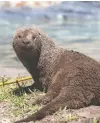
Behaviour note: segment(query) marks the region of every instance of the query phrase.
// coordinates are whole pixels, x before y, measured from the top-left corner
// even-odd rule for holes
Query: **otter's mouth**
[[[13,47],[15,47],[13,48],[18,47],[18,49],[22,49],[23,50],[28,49],[32,49],[32,45],[33,44],[29,43],[26,44],[22,42],[20,43],[13,42]]]
[[[20,52],[18,53],[23,53],[24,55],[27,54],[31,54],[32,50],[32,44],[28,44],[27,46],[22,43],[18,44],[17,42],[17,45],[14,41],[13,43],[13,47],[14,49],[17,53]]]
[[[19,47],[23,50],[31,50],[32,49],[32,45],[30,44],[26,44],[28,45],[21,44]]]

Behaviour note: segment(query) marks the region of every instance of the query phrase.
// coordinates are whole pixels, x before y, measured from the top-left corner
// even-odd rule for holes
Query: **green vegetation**
[[[93,120],[93,123],[99,123],[99,119],[98,121],[95,117]]]
[[[0,88],[0,102],[4,101],[5,102],[9,102],[11,104],[12,110],[11,108],[11,113],[13,113],[13,115],[17,116],[21,115],[26,112],[28,112],[32,110],[33,111],[39,110],[40,108],[41,107],[37,105],[33,106],[32,103],[33,102],[35,101],[37,97],[41,95],[42,94],[38,91],[35,91],[35,93],[28,94],[24,92],[25,93],[20,92],[20,93],[21,94],[17,93],[16,89],[16,85],[14,84],[15,85],[11,85],[5,86]],[[21,90],[19,89],[18,89],[19,91]]]
[[[0,89],[0,100],[1,104],[0,105],[2,105],[0,109],[0,110],[4,110],[3,113],[4,113],[3,115],[10,114],[10,116],[12,116],[11,120],[12,119],[17,119],[14,117],[19,117],[23,116],[24,112],[26,115],[31,112],[32,113],[33,113],[40,109],[41,107],[42,106],[35,104],[37,105],[32,105],[32,104],[35,100],[41,96],[43,96],[44,93],[40,92],[36,90],[35,89],[33,93],[29,88],[26,88],[33,83],[30,81],[26,81],[22,83],[20,83],[20,87],[18,83],[13,84],[9,85],[1,86]],[[2,116],[2,114],[1,116],[0,114],[0,120]],[[5,79],[4,77],[3,79]]]

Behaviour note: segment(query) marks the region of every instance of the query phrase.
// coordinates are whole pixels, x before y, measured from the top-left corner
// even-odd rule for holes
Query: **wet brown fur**
[[[54,41],[41,31],[40,29],[36,28],[22,28],[17,30],[14,38],[13,45],[15,51],[17,55],[20,60],[30,73],[32,76],[35,82],[35,86],[39,89],[41,90],[46,89],[47,91],[46,95],[43,97],[42,102],[45,106],[39,110],[39,111],[25,119],[16,122],[16,123],[34,121],[39,120],[43,118],[47,115],[52,114],[60,108],[68,107],[66,108],[69,109],[75,109],[85,107],[92,104],[96,105],[100,105],[100,65],[98,62],[91,58],[85,55],[78,52],[73,51],[69,51],[65,49],[59,48],[59,47],[55,45]]]

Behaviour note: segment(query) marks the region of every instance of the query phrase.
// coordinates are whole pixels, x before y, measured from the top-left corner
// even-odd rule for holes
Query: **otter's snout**
[[[30,41],[28,40],[24,40],[21,42],[25,45],[26,45],[30,44]]]

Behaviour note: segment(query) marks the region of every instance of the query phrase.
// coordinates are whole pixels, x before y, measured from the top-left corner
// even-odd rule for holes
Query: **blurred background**
[[[86,2],[78,1],[72,1],[68,2],[68,1],[64,2],[56,1],[43,1],[41,2],[37,1],[31,2],[33,1],[12,1],[14,2],[6,1],[0,1],[0,76],[6,75],[11,76],[16,76],[19,74],[27,74],[27,72],[21,63],[20,63],[15,54],[12,47],[12,42],[13,36],[17,28],[27,26],[27,27],[31,27],[35,25],[37,25],[49,34],[56,42],[59,46],[69,49],[75,50],[85,54],[94,58],[98,61],[100,61],[100,9],[100,2],[98,1],[84,1]]]

